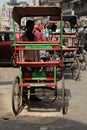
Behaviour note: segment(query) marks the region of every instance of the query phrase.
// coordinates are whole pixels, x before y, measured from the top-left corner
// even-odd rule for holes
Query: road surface
[[[65,79],[65,84],[66,88],[71,96],[70,100],[69,101],[68,113],[66,115],[62,115],[62,112],[58,110],[56,103],[52,104],[54,105],[50,105],[36,104],[34,109],[33,107],[29,112],[26,106],[21,113],[17,116],[15,116],[12,110],[11,103],[11,96],[12,84],[15,77],[15,76],[19,74],[19,69],[17,68],[7,67],[0,67],[0,130],[75,130],[79,129],[80,130],[87,130],[87,71],[81,71],[80,78],[80,80],[76,81],[73,80],[70,76]],[[58,85],[60,85],[60,82],[58,82]]]

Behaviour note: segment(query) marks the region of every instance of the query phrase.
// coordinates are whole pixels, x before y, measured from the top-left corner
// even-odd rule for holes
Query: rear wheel
[[[82,52],[79,57],[80,64],[80,68],[82,71],[86,69],[87,61],[86,54],[83,52]]]
[[[62,102],[62,113],[64,114],[68,113],[67,112],[66,99],[66,95],[65,84],[65,80],[63,75],[62,80],[62,91],[61,92],[62,96],[61,94]]]
[[[12,108],[15,115],[17,115],[19,112],[22,105],[22,89],[19,85],[20,81],[19,77],[17,76],[14,81],[13,83],[12,90]]]
[[[16,69],[17,66],[14,59],[13,57],[12,62],[13,67],[15,67]]]
[[[72,68],[71,66],[72,71],[72,75],[74,80],[75,80],[79,79],[80,73],[80,63],[78,58],[76,57],[73,58]]]
[[[18,53],[14,53],[14,54],[11,58],[11,60],[13,67],[17,67],[16,61],[18,56]]]

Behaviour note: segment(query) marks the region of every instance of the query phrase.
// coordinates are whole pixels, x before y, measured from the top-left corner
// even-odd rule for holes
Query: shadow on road
[[[23,112],[24,109],[28,114],[29,112],[34,113],[38,113],[36,112],[44,113],[45,115],[45,111],[47,113],[52,112],[50,113],[55,112],[62,112],[62,114],[66,114],[68,112],[69,102],[69,101],[71,98],[70,90],[68,89],[66,89],[66,92],[65,97],[62,97],[61,93],[62,94],[61,88],[60,90],[59,88],[57,95],[57,97],[55,98],[56,99],[48,102],[47,103],[45,99],[45,103],[44,100],[38,101],[38,102],[34,100],[35,101],[28,100],[26,105],[25,103],[24,106],[22,104],[19,108],[18,111],[15,111],[14,107],[13,106],[13,110],[16,116],[17,115],[18,115]],[[15,104],[15,99],[17,101],[15,98],[14,102]]]
[[[61,130],[59,129],[64,130],[86,130],[87,128],[87,124],[73,120],[67,118],[63,116],[64,117],[61,117],[54,115],[55,116],[51,115],[53,116],[50,115],[51,116],[40,116],[40,114],[35,116],[34,112],[32,115],[21,116],[15,117],[11,119],[12,118],[5,118],[1,119],[3,120],[0,124],[0,129],[7,130],[8,127],[8,130],[13,130],[11,129],[18,130],[40,130],[40,128],[43,128],[43,130]],[[47,114],[49,115],[49,114],[51,113]],[[46,128],[48,129],[45,129]]]
[[[0,85],[8,85],[13,84],[13,81],[0,81]]]
[[[13,67],[12,63],[8,62],[2,62],[1,64],[0,62],[0,67]]]

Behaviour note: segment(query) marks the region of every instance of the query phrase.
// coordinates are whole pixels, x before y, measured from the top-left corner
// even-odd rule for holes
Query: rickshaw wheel
[[[18,76],[17,76],[14,81],[13,83],[12,90],[12,108],[15,115],[17,115],[19,112],[22,106],[22,89],[23,88],[19,87],[19,84],[20,80]]]
[[[80,64],[79,59],[75,56],[73,60],[72,67],[71,66],[72,71],[72,75],[74,80],[75,80],[79,79],[80,71]]]
[[[17,68],[18,67],[16,63],[16,61],[18,57],[18,52],[15,52],[17,53],[13,55],[11,59],[12,64],[14,68]]]
[[[12,61],[13,67],[16,68],[17,68],[17,66],[13,57]]]
[[[83,54],[80,54],[79,60],[81,64],[80,67],[80,69],[83,70],[81,71],[86,70],[87,62],[86,54],[87,56],[87,54],[83,52],[81,53]],[[82,59],[80,59],[81,56]]]
[[[66,101],[66,95],[65,84],[65,80],[63,75],[62,80],[62,89],[61,93],[62,99],[62,114],[66,114],[68,109],[67,110]]]

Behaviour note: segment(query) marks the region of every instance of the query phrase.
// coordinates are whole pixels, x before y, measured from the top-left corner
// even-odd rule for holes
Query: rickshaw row
[[[14,61],[18,68],[19,66],[19,75],[15,77],[13,84],[12,91],[12,108],[15,115],[17,115],[21,112],[22,108],[27,105],[30,111],[31,109],[31,102],[34,102],[29,98],[32,96],[37,96],[37,97],[41,102],[46,103],[48,104],[53,102],[56,100],[60,101],[60,105],[58,106],[62,109],[62,113],[65,114],[67,113],[69,101],[69,97],[67,95],[65,87],[64,70],[65,69],[70,67],[72,71],[73,76],[74,80],[79,78],[80,70],[80,66],[78,58],[76,55],[77,49],[78,51],[77,47],[72,47],[64,46],[63,44],[62,19],[62,15],[61,8],[59,7],[14,7],[13,10],[12,15],[13,19],[14,37],[14,45],[13,43],[14,51]],[[60,38],[60,40],[55,40],[57,41],[52,40],[46,41],[17,41],[15,37],[15,21],[19,26],[21,28],[25,28],[25,27],[21,25],[21,19],[24,17],[30,18],[35,17],[39,17],[42,16],[46,17],[51,16],[58,16],[58,17],[60,21],[60,34],[58,34]],[[49,52],[49,57],[43,57],[43,61],[26,61],[22,58],[26,56],[23,54],[27,51],[42,51]],[[62,82],[61,89],[59,89],[59,85],[58,82],[60,81]],[[50,34],[54,36],[54,33]],[[37,104],[37,101],[33,101],[36,102]]]

